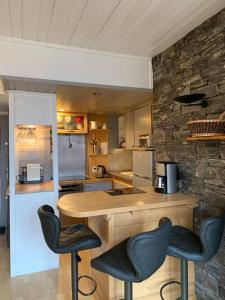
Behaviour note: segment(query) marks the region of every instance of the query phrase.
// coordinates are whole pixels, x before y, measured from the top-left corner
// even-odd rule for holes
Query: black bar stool
[[[78,255],[78,251],[99,247],[101,245],[101,241],[97,235],[87,226],[82,224],[78,224],[69,226],[61,227],[60,221],[58,217],[56,216],[52,207],[48,205],[44,205],[38,209],[38,213],[40,220],[44,237],[46,242],[48,246],[54,253],[63,254],[67,253],[71,253],[71,268],[72,290],[72,300],[78,300],[78,262],[80,259]]]
[[[223,233],[224,226],[225,222],[225,217],[224,210],[220,209],[211,209],[206,211],[204,215],[200,224],[199,233],[199,238],[195,233],[184,227],[180,226],[173,226],[169,240],[168,247],[168,255],[175,257],[180,259],[181,267],[181,300],[188,300],[188,261],[199,262],[206,262],[212,259],[216,253],[219,248]]]
[[[158,270],[158,269],[163,263],[167,253],[168,239],[172,226],[171,221],[167,218],[162,218],[159,223],[159,228],[152,231],[140,233],[130,238],[125,240],[108,251],[91,261],[91,266],[101,272],[106,273],[114,277],[124,281],[125,300],[133,300],[132,291],[132,282],[141,282],[149,277]]]

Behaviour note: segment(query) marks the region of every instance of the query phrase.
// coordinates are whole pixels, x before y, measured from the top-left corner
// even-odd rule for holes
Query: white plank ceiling
[[[149,57],[160,52],[172,44],[205,20],[225,7],[225,1],[221,0],[0,0],[0,35],[38,41],[98,50]]]

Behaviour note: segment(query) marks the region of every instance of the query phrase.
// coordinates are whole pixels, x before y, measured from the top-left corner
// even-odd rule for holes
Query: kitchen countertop
[[[106,171],[114,177],[118,179],[120,179],[120,178],[125,180],[128,181],[132,182],[133,178],[133,176],[131,176],[125,175],[120,173],[123,172],[132,172],[132,170],[126,170],[114,171],[108,170]]]
[[[49,180],[51,181],[48,181],[41,183],[28,184],[24,184],[16,183],[16,194],[34,193],[44,192],[53,191],[54,189],[54,184],[53,180]]]
[[[111,177],[104,177],[100,178],[92,177],[94,178],[82,179],[78,179],[68,180],[64,181],[69,184],[70,184],[70,182],[74,184],[89,183],[95,183],[108,181],[112,181],[113,178]]]
[[[57,206],[61,213],[68,216],[75,217],[87,217],[96,216],[126,212],[165,207],[169,206],[184,205],[190,204],[190,206],[194,206],[196,204],[197,198],[193,196],[186,194],[179,193],[171,194],[164,194],[156,193],[153,187],[141,187],[140,189],[144,190],[147,193],[137,194],[122,195],[116,196],[111,196],[103,191],[100,191],[84,193],[69,194],[62,197],[60,199]]]

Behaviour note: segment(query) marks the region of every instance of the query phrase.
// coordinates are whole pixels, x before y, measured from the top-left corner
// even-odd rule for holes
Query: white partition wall
[[[60,265],[58,256],[50,251],[46,245],[43,236],[39,219],[37,213],[38,208],[44,204],[48,204],[52,206],[56,209],[56,205],[58,200],[58,175],[57,142],[56,113],[56,96],[52,94],[37,93],[17,91],[9,91],[9,148],[10,188],[9,187],[10,195],[10,272],[11,276],[15,276],[56,268]],[[25,125],[32,125],[51,126],[52,144],[52,151],[53,181],[51,181],[52,187],[49,191],[18,193],[16,191],[16,181],[18,169],[18,158],[15,131],[16,126],[21,124]]]

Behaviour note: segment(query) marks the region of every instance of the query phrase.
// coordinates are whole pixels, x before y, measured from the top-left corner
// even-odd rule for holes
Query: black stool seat
[[[217,252],[219,248],[221,241],[223,233],[225,221],[225,214],[223,209],[217,208],[207,210],[204,214],[203,214],[199,230],[199,237],[193,232],[186,228],[181,226],[173,226],[171,232],[169,239],[168,246],[167,254],[174,257],[179,258],[181,263],[181,300],[188,300],[188,261],[199,262],[206,262],[213,258]],[[175,282],[170,282],[163,286],[170,284]],[[163,288],[162,286],[161,292]]]
[[[167,252],[168,239],[172,226],[171,221],[167,218],[162,218],[159,223],[159,227],[154,230],[137,234],[135,236],[125,240],[91,261],[91,266],[99,271],[110,275],[125,282],[125,300],[132,300],[132,282],[141,282],[149,277],[156,272],[163,263],[165,259]]]
[[[88,226],[81,224],[72,225],[68,226],[61,226],[59,218],[54,214],[54,209],[46,204],[38,209],[38,214],[40,218],[42,228],[45,240],[48,246],[53,252],[58,253],[70,253],[93,248],[101,246],[101,240]]]
[[[67,253],[76,252],[84,250],[93,248],[98,247],[102,244],[99,238],[88,226],[81,224],[75,224],[77,225],[65,226],[61,228],[59,238],[57,251],[59,252],[57,253]]]
[[[172,229],[169,239],[168,248],[168,255],[185,259],[193,261],[199,261],[203,260],[202,254],[202,246],[199,238],[195,233],[188,229],[181,226],[173,226]]]
[[[78,263],[80,260],[78,253],[78,251],[99,247],[101,245],[101,241],[99,237],[87,226],[82,224],[77,224],[69,226],[61,226],[59,218],[55,215],[54,210],[51,206],[47,205],[43,205],[38,209],[38,213],[40,220],[43,233],[46,243],[51,250],[55,253],[60,254],[71,253],[71,270],[72,292],[72,300],[78,300],[78,291],[86,296],[85,293],[80,291],[78,287]],[[95,287],[91,293],[87,294],[88,295],[92,294],[96,288],[96,284]],[[87,277],[93,281],[94,281],[91,277]]]
[[[220,214],[217,210],[210,209],[212,210],[207,211],[207,215],[202,219],[200,226],[199,238],[195,233],[184,227],[180,226],[173,226],[172,229],[168,244],[168,255],[196,262],[201,262],[210,260],[216,253],[220,245],[222,235],[225,221],[224,212],[219,210]]]
[[[134,268],[131,263],[126,250],[129,239],[127,239],[115,246],[108,251],[103,254],[96,259],[93,259],[91,263],[92,267],[104,273],[106,273],[113,276],[114,277],[124,281],[138,282],[136,278],[136,273]]]

